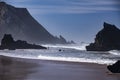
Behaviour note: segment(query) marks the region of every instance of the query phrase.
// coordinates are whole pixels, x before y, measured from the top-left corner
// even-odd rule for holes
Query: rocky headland
[[[24,40],[30,43],[45,44],[65,44],[74,43],[72,42],[65,41],[67,40],[62,36],[57,37],[53,35],[48,31],[39,23],[35,20],[26,8],[21,8],[15,7],[6,3],[7,2],[0,2],[0,40],[1,42],[1,38],[5,35],[3,34],[11,34],[14,38],[16,40]]]
[[[5,34],[1,42],[0,49],[0,50],[7,49],[11,50],[20,49],[47,49],[47,48],[39,45],[31,44],[30,44],[25,41],[19,40],[15,41],[12,36],[13,35],[7,34]]]

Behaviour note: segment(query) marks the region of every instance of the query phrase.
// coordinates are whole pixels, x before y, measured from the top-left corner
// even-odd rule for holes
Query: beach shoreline
[[[0,56],[0,80],[120,80],[120,74],[109,74],[109,71],[107,69],[107,65],[98,64],[92,63],[76,62],[70,62],[56,61],[46,60],[30,59],[17,58],[13,57]]]

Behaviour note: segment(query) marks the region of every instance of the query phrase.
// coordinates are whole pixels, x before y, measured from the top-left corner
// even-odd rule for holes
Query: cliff
[[[10,34],[16,39],[14,40],[19,40],[19,39],[27,41],[31,43],[37,43],[42,44],[40,43],[46,44],[50,43],[51,44],[60,44],[62,43],[67,44],[67,41],[60,37],[61,38],[55,37],[51,34],[40,24],[32,17],[26,8],[17,8],[8,4],[4,2],[0,2],[0,39],[2,38],[4,34]]]
[[[120,50],[120,29],[118,29],[115,25],[107,24],[109,23],[104,23],[103,27],[104,25],[104,28],[102,30],[97,33],[95,40],[95,42],[90,44],[91,45],[86,46],[87,51],[103,51],[116,50]]]

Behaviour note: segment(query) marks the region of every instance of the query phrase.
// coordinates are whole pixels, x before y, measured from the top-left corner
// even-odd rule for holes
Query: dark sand
[[[93,64],[87,63],[76,63],[68,62],[52,61],[38,60],[26,59],[12,58],[8,57],[0,56],[0,80],[120,80],[120,74],[109,74],[107,68],[106,70],[106,65]]]

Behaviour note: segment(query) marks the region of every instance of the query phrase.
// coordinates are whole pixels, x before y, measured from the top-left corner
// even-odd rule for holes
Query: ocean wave
[[[53,48],[65,48],[69,49],[82,50],[86,50],[86,48],[85,47],[89,44],[85,43],[81,43],[83,44],[73,44],[61,45],[62,44],[53,45],[49,44],[45,45],[42,46]]]
[[[60,61],[74,62],[80,62],[93,63],[101,64],[105,64],[109,65],[115,63],[117,61],[106,59],[92,59],[82,58],[68,57],[61,57],[47,56],[40,55],[39,54],[38,59],[47,60]]]
[[[108,52],[111,54],[114,55],[119,55],[120,57],[120,50],[112,50]]]
[[[66,51],[60,52],[59,53],[58,49],[52,49],[44,50],[28,49],[21,49],[23,50],[17,49],[19,50],[2,50],[0,51],[0,55],[8,56],[13,57],[21,58],[32,59],[49,60],[60,61],[77,62],[84,62],[91,63],[106,64],[111,64],[115,62],[117,60],[115,59],[111,59],[107,58],[109,57],[109,54],[104,53],[100,54],[102,53],[99,54],[98,52],[96,53],[91,52],[91,53],[86,51],[82,51],[72,50],[70,52],[70,49],[66,49]],[[102,55],[106,55],[107,56],[102,56]]]

